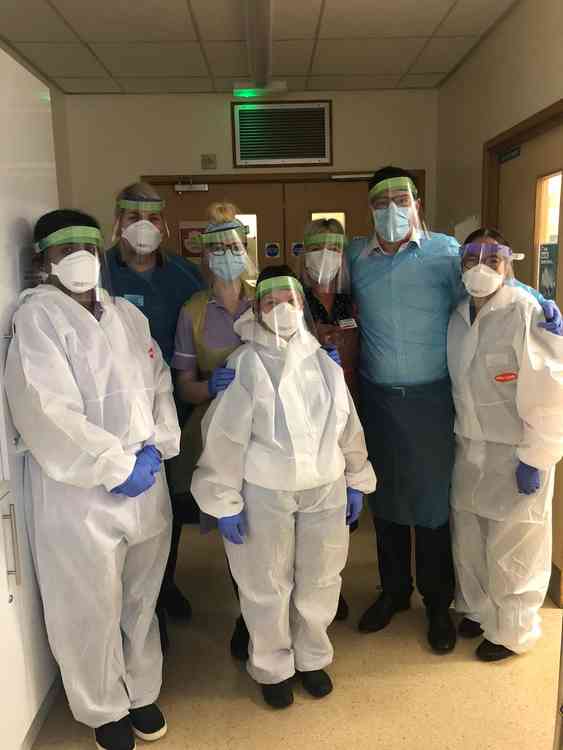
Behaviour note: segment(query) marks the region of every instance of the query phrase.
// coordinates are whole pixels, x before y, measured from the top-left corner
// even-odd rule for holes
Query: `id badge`
[[[338,321],[338,324],[339,328],[344,329],[354,329],[358,327],[357,324],[356,320],[353,318],[349,318],[347,319],[342,319]]]

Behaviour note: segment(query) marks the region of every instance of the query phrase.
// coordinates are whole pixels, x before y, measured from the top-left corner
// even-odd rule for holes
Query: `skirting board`
[[[44,700],[31,725],[21,746],[21,750],[31,750],[44,723],[62,688],[62,682],[60,676],[58,676],[51,687]]]

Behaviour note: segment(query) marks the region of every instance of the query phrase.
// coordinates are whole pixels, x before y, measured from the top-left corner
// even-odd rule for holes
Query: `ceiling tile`
[[[120,93],[121,89],[114,80],[108,77],[104,78],[87,78],[59,77],[54,79],[56,84],[66,93],[72,94],[87,93]]]
[[[325,10],[321,27],[321,38],[341,39],[350,37],[423,36],[430,36],[453,5],[455,0],[400,0],[346,0],[345,4],[340,0],[326,0]]]
[[[1,15],[1,34],[10,41],[72,42],[77,40],[73,33],[53,10],[42,0],[2,0]]]
[[[189,14],[186,0],[145,0],[134,2],[127,0],[51,0],[55,6],[84,40],[92,42],[127,41],[160,41],[186,39],[194,41],[196,37]]]
[[[362,90],[385,89],[396,88],[400,78],[399,76],[314,76],[309,79],[308,90]]]
[[[206,76],[207,70],[199,44],[192,42],[173,42],[169,43],[104,44],[96,44],[91,46],[113,75],[126,77],[155,76]]]
[[[322,1],[318,0],[309,0],[305,2],[301,0],[286,0],[274,3],[273,16],[273,36],[275,40],[284,39],[311,39],[315,37]]]
[[[357,41],[347,40],[335,45],[333,41],[325,40],[320,40],[317,47],[313,68],[313,74],[318,75],[385,75],[398,76],[407,71],[427,40],[419,38],[413,39],[396,39],[365,40],[361,45]]]
[[[276,41],[273,43],[272,66],[273,76],[285,75],[303,75],[307,74],[311,60],[311,56],[313,47],[313,40],[290,40],[286,41]]]
[[[509,7],[514,4],[515,0],[470,0],[459,0],[438,31],[439,36],[450,36],[481,35],[506,12]]]
[[[62,43],[53,44],[49,43],[19,43],[14,45],[16,49],[43,73],[48,76],[57,77],[75,76],[80,77],[105,77],[107,73],[94,56],[85,46],[80,44]]]
[[[203,40],[241,41],[245,39],[244,9],[241,0],[191,0],[191,5],[194,11],[198,27]]]
[[[441,73],[434,74],[425,74],[421,75],[411,74],[405,76],[401,81],[399,88],[433,88],[437,86],[444,77],[445,74]]]
[[[212,72],[215,76],[245,76],[249,74],[248,65],[248,58],[245,42],[206,42],[204,45],[206,53]]]
[[[431,39],[428,45],[424,50],[410,72],[418,74],[431,73],[447,73],[461,60],[478,41],[478,37],[441,37]]]
[[[210,78],[168,77],[159,78],[147,77],[139,78],[121,78],[117,79],[119,83],[126,93],[171,93],[194,92],[213,92],[213,86]]]

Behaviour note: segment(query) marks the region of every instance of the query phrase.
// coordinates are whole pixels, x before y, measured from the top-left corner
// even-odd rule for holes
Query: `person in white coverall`
[[[462,637],[484,636],[476,655],[484,661],[496,661],[529,650],[541,635],[539,611],[547,591],[551,571],[552,509],[555,465],[563,454],[563,338],[540,328],[544,314],[538,302],[527,292],[503,282],[512,276],[513,251],[495,230],[480,230],[471,235],[461,249],[464,284],[470,296],[453,312],[448,331],[448,361],[456,413],[456,456],[451,490],[453,547],[458,586],[456,609],[466,615],[459,628]]]
[[[162,657],[155,606],[170,546],[171,508],[162,461],[178,454],[180,432],[172,395],[171,377],[157,344],[151,338],[146,317],[122,298],[113,299],[98,287],[101,237],[96,221],[82,212],[59,210],[41,217],[35,228],[35,248],[47,282],[22,293],[14,320],[14,335],[7,358],[6,381],[10,409],[25,452],[25,495],[26,516],[51,648],[61,670],[65,690],[74,718],[95,729],[96,746],[102,750],[133,750],[135,734],[151,741],[165,735],[167,723],[155,703],[161,687]]]
[[[255,307],[236,320],[235,327],[244,344],[229,357],[227,366],[236,369],[235,381],[212,403],[203,423],[204,449],[191,483],[192,492],[202,510],[218,519],[233,575],[239,587],[241,607],[250,635],[248,672],[262,687],[263,696],[270,706],[281,709],[293,703],[291,679],[298,670],[304,686],[314,697],[324,697],[333,687],[325,668],[332,662],[334,652],[326,631],[336,614],[341,586],[341,573],[347,558],[350,524],[360,516],[363,495],[375,489],[375,476],[368,458],[363,432],[341,368],[327,353],[308,330],[303,289],[288,267],[266,268],[258,279]]]

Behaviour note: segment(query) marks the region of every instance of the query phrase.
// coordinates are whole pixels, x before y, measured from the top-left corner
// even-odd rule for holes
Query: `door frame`
[[[483,147],[482,194],[482,205],[481,209],[482,225],[494,227],[498,226],[499,212],[499,195],[501,156],[512,149],[563,124],[563,98],[519,123],[486,142]]]

